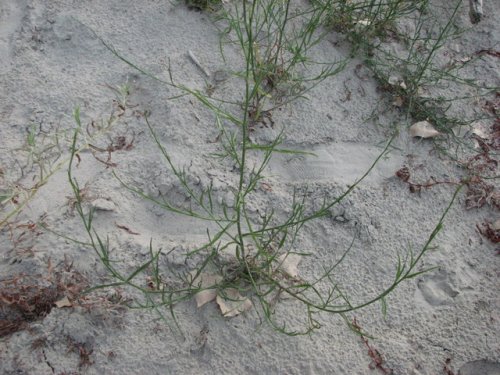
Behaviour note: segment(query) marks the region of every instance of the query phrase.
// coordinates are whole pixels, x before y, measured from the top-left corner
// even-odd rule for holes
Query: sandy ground
[[[76,126],[71,113],[79,105],[84,126],[104,120],[116,105],[112,87],[130,83],[129,106],[116,124],[91,142],[104,150],[113,142],[132,145],[112,153],[113,169],[98,161],[89,150],[80,153],[81,160],[74,173],[86,190],[89,203],[98,209],[94,226],[109,239],[112,250],[126,271],[146,259],[150,238],[155,246],[175,252],[160,259],[160,265],[182,263],[182,253],[206,241],[205,224],[164,212],[123,188],[112,175],[112,169],[124,180],[155,196],[165,196],[182,203],[185,199],[158,153],[139,111],[151,110],[151,123],[175,162],[185,166],[190,177],[207,186],[212,181],[217,201],[229,201],[237,174],[231,167],[208,156],[218,149],[213,115],[193,98],[167,100],[174,92],[122,63],[105,48],[89,28],[144,68],[165,77],[169,60],[176,80],[194,88],[204,89],[207,78],[187,55],[191,50],[212,76],[227,78],[214,81],[214,93],[220,97],[238,96],[240,81],[224,73],[243,64],[235,46],[225,46],[225,61],[220,57],[218,32],[208,15],[165,0],[133,1],[129,0],[85,1],[0,0],[0,188],[4,194],[14,187],[32,187],[40,166],[27,151],[27,133],[33,128],[48,169],[66,160],[71,130]],[[318,275],[318,265],[335,262],[356,236],[353,248],[335,276],[355,302],[365,300],[388,285],[394,273],[398,253],[422,247],[454,193],[454,187],[443,184],[415,195],[393,174],[404,165],[410,166],[415,178],[454,179],[464,175],[456,163],[435,152],[432,142],[410,138],[399,111],[388,111],[366,121],[384,98],[371,74],[353,58],[344,71],[312,90],[307,101],[299,101],[273,114],[274,127],[257,129],[252,136],[257,140],[270,139],[284,126],[287,146],[314,152],[317,156],[276,155],[266,172],[265,189],[259,190],[251,207],[257,213],[270,203],[285,213],[293,190],[309,188],[311,200],[338,194],[366,171],[397,123],[402,130],[390,153],[348,198],[333,210],[331,216],[305,225],[296,245],[312,255],[301,262],[298,269],[303,277]],[[232,319],[223,318],[214,302],[197,309],[194,300],[180,304],[176,311],[181,333],[168,327],[153,312],[123,310],[116,305],[116,295],[129,292],[110,289],[83,306],[52,308],[49,314],[0,339],[0,373],[5,374],[353,374],[384,373],[375,366],[364,342],[338,316],[318,315],[322,328],[309,336],[288,337],[270,330],[253,309]],[[374,337],[368,340],[383,358],[383,366],[397,374],[500,374],[499,259],[492,244],[478,233],[475,225],[486,220],[493,222],[499,215],[491,206],[466,211],[463,191],[446,219],[445,226],[420,266],[439,268],[406,282],[387,298],[388,308],[385,319],[378,304],[348,316]],[[22,275],[47,275],[50,267],[62,270],[64,258],[74,266],[58,272],[64,278],[81,277],[94,286],[107,277],[92,249],[68,241],[29,223],[43,223],[56,232],[85,241],[83,225],[72,209],[71,193],[64,162],[19,214],[10,218],[1,230],[0,278],[4,281]],[[500,41],[499,2],[485,0],[485,19],[472,27],[465,6],[460,11],[459,24],[471,28],[444,53],[459,58],[487,48],[498,48]],[[348,46],[333,32],[313,52],[316,57],[330,60],[347,56]],[[487,56],[468,73],[497,87],[500,82],[498,57]],[[292,325],[300,321],[300,307],[288,300],[276,312]],[[469,115],[481,110],[473,101],[459,109]],[[11,211],[16,202],[3,205],[2,218]],[[53,146],[56,133],[59,137],[59,147]],[[4,309],[0,318],[7,319],[9,311]],[[108,153],[96,153],[104,162]]]

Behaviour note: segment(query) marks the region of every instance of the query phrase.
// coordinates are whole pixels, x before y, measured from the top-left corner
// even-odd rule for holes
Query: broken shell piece
[[[440,135],[441,133],[435,129],[433,125],[430,122],[426,121],[421,121],[414,124],[410,127],[410,133],[412,137],[431,138]]]
[[[238,315],[245,311],[249,310],[252,306],[252,302],[248,298],[241,296],[238,290],[234,288],[229,288],[224,290],[224,295],[217,295],[216,301],[220,308],[222,313],[226,317],[233,317]]]
[[[196,293],[194,297],[198,308],[202,307],[205,304],[215,299],[217,295],[217,289],[213,287],[222,280],[222,276],[214,274],[209,274],[201,273],[196,280],[192,280],[194,284],[198,283],[201,288],[212,288],[199,291],[201,292]],[[195,276],[197,272],[196,270],[191,272],[191,276]]]
[[[298,265],[300,262],[302,258],[300,255],[296,254],[283,254],[278,257],[279,264],[280,262],[279,269],[281,270],[285,273],[294,278],[298,277],[299,274],[298,269]]]

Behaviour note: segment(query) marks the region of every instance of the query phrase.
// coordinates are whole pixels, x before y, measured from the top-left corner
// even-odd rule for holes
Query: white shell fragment
[[[285,273],[294,278],[298,277],[299,274],[298,269],[298,265],[300,262],[302,258],[300,255],[296,254],[283,254],[278,257],[278,262],[280,263],[279,268],[281,270]]]
[[[410,127],[410,133],[412,137],[430,138],[435,137],[441,134],[439,131],[437,131],[431,123],[427,121],[421,121],[414,124]]]
[[[238,315],[245,311],[249,310],[252,306],[252,302],[248,298],[241,296],[238,290],[234,288],[229,288],[224,290],[224,295],[217,295],[216,301],[220,308],[222,313],[226,317],[233,317]]]
[[[194,286],[195,285],[199,284],[201,288],[212,288],[210,289],[206,289],[196,293],[194,297],[198,308],[202,307],[205,304],[215,299],[217,295],[217,289],[212,287],[222,280],[222,276],[218,275],[202,273],[198,277],[194,282]],[[191,272],[191,275],[194,276],[197,272],[196,270]]]

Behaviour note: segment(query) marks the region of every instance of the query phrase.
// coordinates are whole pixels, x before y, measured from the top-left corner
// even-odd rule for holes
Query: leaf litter
[[[247,297],[242,295],[238,289],[233,287],[225,288],[219,288],[218,286],[223,280],[222,276],[214,273],[204,272],[198,274],[198,270],[194,270],[190,273],[193,284],[202,289],[193,296],[195,300],[198,308],[214,300],[215,300],[220,309],[223,316],[229,318],[234,317],[246,311],[250,310],[253,306],[252,301]],[[276,266],[275,271],[278,271],[294,279],[299,278],[299,273],[298,266],[302,258],[300,254],[295,254],[285,253],[275,259]]]

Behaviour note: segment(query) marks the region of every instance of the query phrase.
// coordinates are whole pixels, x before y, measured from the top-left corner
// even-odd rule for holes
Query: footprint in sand
[[[446,271],[440,269],[439,271],[426,277],[425,277],[418,281],[418,287],[424,299],[432,306],[438,306],[451,303],[454,297],[455,297],[460,293],[453,289],[449,282],[449,276]]]
[[[271,162],[269,168],[269,172],[274,175],[278,175],[290,181],[322,181],[327,180],[347,183],[351,184],[364,174],[369,168],[373,162],[380,154],[383,149],[366,144],[359,144],[339,142],[327,145],[318,146],[305,150],[314,153],[314,155],[304,155],[291,157],[288,155],[277,155]],[[377,182],[383,181],[386,178],[393,176],[394,171],[398,169],[402,162],[402,156],[395,152],[382,159],[367,178],[368,181]]]

